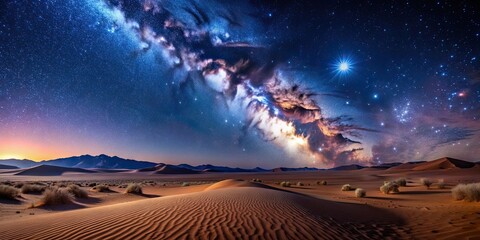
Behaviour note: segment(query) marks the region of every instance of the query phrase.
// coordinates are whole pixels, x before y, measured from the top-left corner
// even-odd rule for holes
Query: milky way
[[[52,155],[94,153],[104,153],[158,161],[213,162],[247,166],[304,165],[322,167],[353,163],[369,164],[396,161],[426,160],[445,155],[474,160],[479,148],[480,91],[478,53],[480,26],[477,5],[440,2],[436,4],[404,3],[333,3],[248,1],[233,3],[217,1],[93,0],[80,3],[73,1],[58,2],[52,1],[3,3],[0,26],[2,67],[0,97],[1,129],[6,137],[2,141],[5,154],[16,154],[22,141],[33,148],[69,149]],[[392,14],[398,15],[393,22]]]

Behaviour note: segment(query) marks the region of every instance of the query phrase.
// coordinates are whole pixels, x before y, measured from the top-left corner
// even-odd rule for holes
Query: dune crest
[[[239,179],[228,179],[213,184],[206,188],[205,191],[220,189],[227,188],[246,187],[251,187],[268,188],[273,189],[270,187],[262,184],[246,181]]]
[[[71,168],[54,166],[46,165],[41,165],[37,166],[22,170],[15,173],[15,175],[19,175],[38,176],[59,176],[63,174],[68,172],[77,173],[93,173],[94,171],[84,169],[80,168]]]

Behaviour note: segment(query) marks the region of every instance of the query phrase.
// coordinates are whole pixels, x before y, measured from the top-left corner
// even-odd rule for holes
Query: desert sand
[[[459,183],[480,182],[480,166],[467,167],[444,160],[434,162],[402,165],[388,169],[365,168],[360,170],[299,172],[233,173],[173,174],[149,174],[139,171],[105,173],[101,172],[64,172],[55,176],[16,175],[16,171],[0,174],[0,181],[40,181],[73,182],[84,184],[93,182],[111,184],[111,192],[97,192],[83,185],[90,195],[88,199],[76,199],[70,204],[52,207],[31,207],[32,203],[39,201],[41,195],[23,194],[16,200],[0,200],[0,239],[7,239],[480,239],[480,202],[454,201],[450,189]],[[407,187],[400,187],[400,193],[384,194],[378,190],[384,182],[398,178],[407,178]],[[129,182],[143,183],[143,195],[125,194],[120,185]],[[340,191],[343,183],[367,190],[366,198],[357,198],[353,191]],[[435,183],[428,189],[420,184],[420,178],[429,178],[435,182],[442,178],[446,184],[446,189],[440,189]],[[279,183],[286,180],[293,184],[289,187],[282,187]],[[254,178],[261,179],[261,183],[248,181]],[[326,185],[316,184],[324,179]]]

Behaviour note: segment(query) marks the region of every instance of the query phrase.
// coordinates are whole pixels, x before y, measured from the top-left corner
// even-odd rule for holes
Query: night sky
[[[480,3],[476,1],[301,1],[140,0],[0,0],[0,158],[25,158],[39,160],[85,154],[106,154],[156,162],[200,164],[205,163],[245,167],[309,166],[326,167],[357,163],[368,165],[388,162],[426,160],[447,156],[476,161],[480,159]]]

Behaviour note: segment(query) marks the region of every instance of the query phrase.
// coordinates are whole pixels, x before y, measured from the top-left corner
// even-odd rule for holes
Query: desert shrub
[[[430,187],[433,183],[430,179],[426,178],[421,178],[420,181],[420,183],[424,186],[428,188],[430,188]]]
[[[317,185],[327,185],[327,181],[321,180],[323,181],[317,181]]]
[[[297,184],[295,185],[299,186],[303,186],[305,185],[301,182],[297,182]]]
[[[399,185],[395,182],[384,182],[384,184],[380,187],[380,191],[385,194],[396,193],[400,192],[399,191]]]
[[[77,185],[72,184],[67,187],[68,192],[70,193],[77,198],[88,198],[88,192],[85,190],[81,188]]]
[[[14,185],[15,188],[22,188],[24,184],[24,182],[16,182]]]
[[[46,188],[46,187],[41,185],[35,184],[24,184],[21,189],[21,192],[25,194],[40,194],[44,192]]]
[[[18,195],[18,190],[15,188],[11,186],[7,185],[0,185],[0,199],[15,199]]]
[[[92,189],[97,191],[98,192],[109,192],[110,190],[110,188],[106,185],[97,185],[92,188]]]
[[[284,181],[280,183],[280,186],[285,187],[290,187],[291,185],[291,183],[287,181]]]
[[[188,182],[183,182],[182,185],[182,187],[185,187],[190,186],[190,183]]]
[[[89,182],[88,187],[95,187],[97,184],[94,182],[90,183]]]
[[[446,184],[443,179],[439,179],[437,183],[438,188],[441,189],[445,189],[446,188]]]
[[[255,178],[251,180],[253,181],[251,182],[257,182],[261,183],[263,181],[260,179]]]
[[[142,187],[140,184],[132,183],[130,185],[129,183],[125,190],[125,193],[142,194],[143,194]]]
[[[400,178],[394,181],[398,184],[398,185],[402,187],[406,187],[407,185],[407,180],[404,178]]]
[[[470,184],[460,184],[451,189],[452,195],[455,200],[463,200],[471,202],[476,201],[476,202],[480,201],[480,183],[472,183]]]
[[[357,188],[355,191],[355,196],[359,198],[367,197],[366,196],[366,192],[365,190],[361,188]]]
[[[0,182],[0,186],[1,185],[13,186],[14,185],[13,182],[7,181],[2,181],[4,182]]]
[[[54,187],[56,188],[50,188],[46,190],[41,200],[43,204],[44,205],[49,206],[53,206],[58,205],[67,204],[72,202],[72,196],[68,191],[67,189],[63,188],[58,188]]]
[[[349,184],[346,184],[342,186],[341,190],[344,191],[351,191],[355,189]]]

